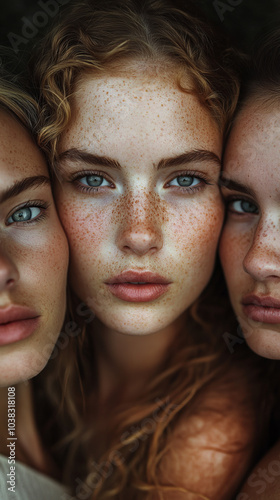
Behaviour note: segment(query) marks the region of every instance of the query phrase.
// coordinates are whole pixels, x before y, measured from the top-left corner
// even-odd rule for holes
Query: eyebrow
[[[45,176],[31,176],[15,182],[12,186],[3,191],[0,191],[0,203],[2,203],[13,197],[14,197],[29,189],[47,184],[50,185],[50,179]]]
[[[200,150],[192,150],[174,157],[160,160],[157,166],[156,165],[157,170],[173,167],[177,167],[187,163],[210,162],[215,162],[221,168],[221,160],[215,153],[208,150],[198,149]],[[59,161],[68,160],[72,162],[81,162],[96,166],[111,167],[120,170],[121,166],[119,162],[106,156],[101,156],[82,150],[72,148],[65,151],[59,155]],[[58,167],[62,168],[58,162]]]
[[[207,162],[212,162],[216,163],[221,168],[221,161],[219,157],[214,153],[208,150],[198,149],[200,150],[192,150],[175,157],[171,158],[164,159],[159,162],[157,169],[180,166],[184,164],[192,163]]]
[[[233,180],[227,178],[222,175],[220,179],[220,185],[221,187],[226,189],[241,192],[250,195],[250,196],[255,197],[256,195],[254,191],[254,190],[243,184]]]

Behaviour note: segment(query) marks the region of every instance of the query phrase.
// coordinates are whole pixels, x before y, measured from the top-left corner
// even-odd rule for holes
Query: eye
[[[92,174],[80,178],[78,179],[81,184],[88,187],[100,187],[109,186],[111,185],[109,181],[104,177],[100,175],[96,174]]]
[[[8,219],[7,223],[10,224],[21,222],[28,222],[34,219],[38,218],[38,217],[41,213],[41,208],[36,206],[32,207],[31,206],[29,207],[23,207],[15,211]]]
[[[228,202],[228,210],[231,212],[239,214],[258,214],[259,210],[257,206],[253,203],[247,200],[239,200],[235,199],[237,200],[232,200]]]
[[[182,175],[175,177],[173,180],[168,183],[170,186],[189,187],[194,187],[200,184],[201,180],[201,179],[192,175]]]
[[[7,226],[14,224],[17,225],[22,223],[22,225],[27,224],[34,222],[38,222],[44,219],[48,215],[48,211],[50,204],[46,202],[37,200],[39,201],[30,201],[25,203],[25,205],[14,210],[9,216],[6,223]]]

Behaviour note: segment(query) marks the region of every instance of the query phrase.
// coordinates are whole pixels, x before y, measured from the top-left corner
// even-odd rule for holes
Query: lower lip
[[[280,324],[280,308],[267,307],[250,304],[246,305],[243,305],[243,310],[247,316],[248,317],[252,320],[257,322],[273,324]]]
[[[107,284],[113,295],[114,295],[120,299],[129,302],[147,302],[155,300],[165,293],[169,289],[169,284],[150,283],[148,284],[138,285],[126,283],[119,283],[115,284]]]
[[[39,322],[39,317],[15,321],[5,324],[0,324],[0,346],[11,344],[27,338],[32,335],[38,326]]]

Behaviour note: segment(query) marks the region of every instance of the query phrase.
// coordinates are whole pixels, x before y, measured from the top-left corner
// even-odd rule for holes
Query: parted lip
[[[159,275],[159,274],[148,271],[143,271],[129,270],[124,272],[106,281],[106,284],[134,283],[157,284],[171,284],[170,280],[168,280]]]
[[[39,317],[40,315],[34,310],[25,306],[13,305],[7,307],[2,309],[0,307],[0,325],[4,325],[8,323],[30,319],[33,319]]]
[[[260,297],[256,295],[248,295],[244,297],[243,296],[242,303],[244,305],[254,305],[262,307],[279,308],[280,310],[280,300],[275,299],[269,296],[264,297]]]

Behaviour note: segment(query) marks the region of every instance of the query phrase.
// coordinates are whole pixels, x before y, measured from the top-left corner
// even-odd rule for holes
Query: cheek
[[[83,204],[81,200],[68,202],[60,200],[58,204],[59,215],[67,237],[70,249],[71,271],[88,272],[89,266],[97,263],[99,255],[102,255],[102,249],[106,244],[107,239],[110,234],[110,215],[104,210],[96,210],[87,203]]]
[[[223,221],[223,216],[224,212],[222,203],[218,200],[211,202],[203,202],[181,210],[179,214],[174,219],[173,233],[176,241],[185,255],[194,255],[200,263],[205,256],[207,261],[212,261],[216,251],[219,237]]]
[[[30,283],[30,289],[42,297],[54,297],[56,300],[60,294],[65,293],[68,264],[68,246],[66,237],[62,229],[57,220],[55,221],[49,221],[49,229],[43,228],[38,231],[31,232],[23,237],[18,243],[17,249],[18,259],[15,252],[15,258],[20,264],[20,273],[24,281]]]
[[[239,286],[248,276],[245,272],[243,266],[243,262],[250,246],[251,238],[248,232],[242,234],[242,231],[234,229],[230,224],[226,224],[223,230],[221,237],[219,249],[219,254],[230,293],[232,287]]]

